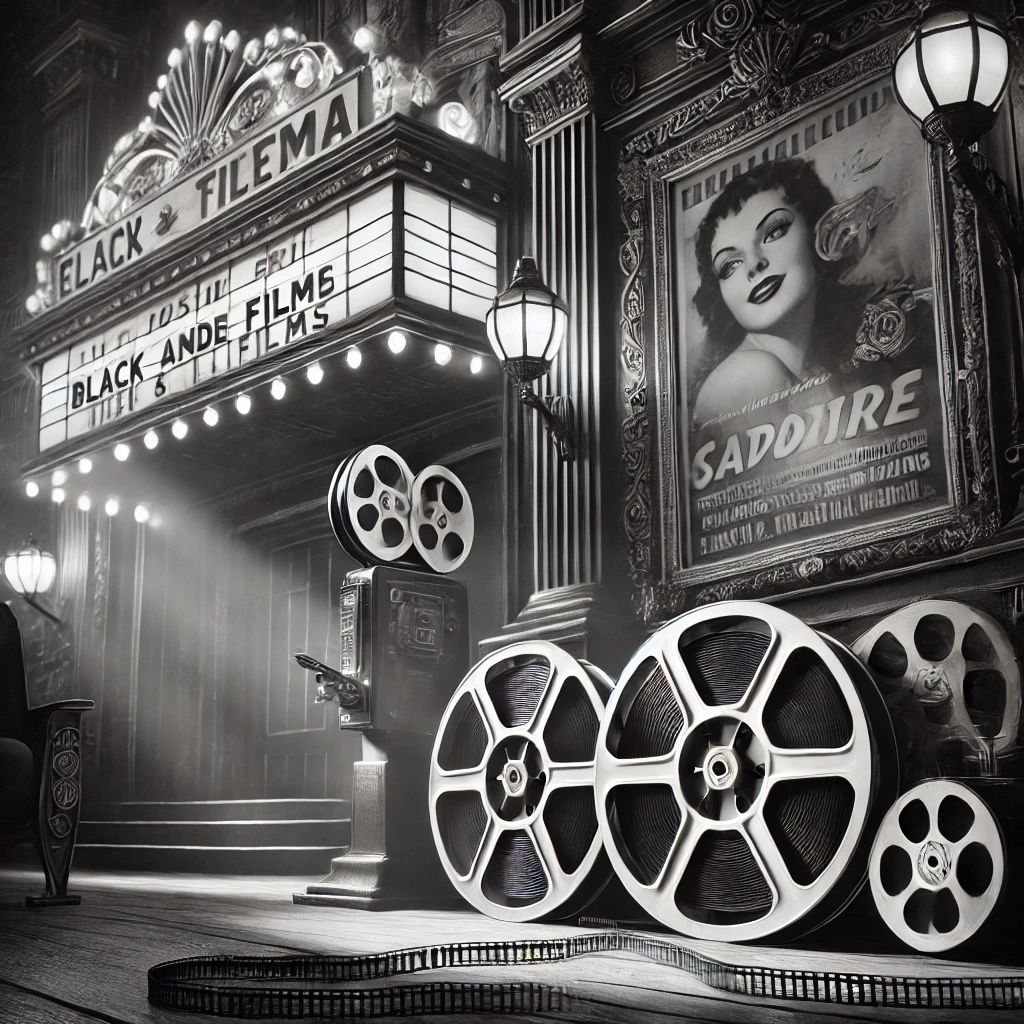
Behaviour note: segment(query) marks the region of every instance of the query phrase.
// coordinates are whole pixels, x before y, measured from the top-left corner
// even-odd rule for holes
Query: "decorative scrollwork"
[[[511,110],[523,118],[526,137],[528,141],[537,136],[553,123],[562,121],[576,114],[581,115],[589,108],[594,92],[593,78],[585,60],[580,54],[563,65],[552,75],[540,82],[529,91],[519,92],[510,99],[509,104]]]
[[[69,834],[72,829],[72,824],[67,814],[61,812],[48,818],[48,825],[52,833],[58,840],[62,840]]]
[[[613,102],[620,106],[626,103],[636,94],[638,83],[636,69],[634,62],[626,62],[618,66],[613,73],[610,84],[610,92]]]

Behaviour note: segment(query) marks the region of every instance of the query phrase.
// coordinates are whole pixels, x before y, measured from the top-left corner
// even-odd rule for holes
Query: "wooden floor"
[[[472,911],[395,911],[383,913],[293,905],[292,893],[304,891],[313,878],[212,876],[74,871],[71,889],[84,897],[79,908],[25,909],[24,895],[41,891],[42,874],[19,868],[0,869],[0,1021],[22,1024],[106,1022],[184,1022],[209,1019],[148,1004],[146,969],[161,962],[182,957],[225,954],[276,955],[312,952],[337,954],[376,952],[442,942],[562,937],[583,932],[566,924],[514,925],[488,919]],[[779,1024],[859,1020],[959,1021],[1020,1020],[1015,1012],[972,1010],[890,1010],[846,1006],[826,1014],[820,1005],[777,1000],[755,1001],[715,992],[682,970],[623,953],[601,953],[553,964],[466,967],[418,974],[409,981],[536,981],[559,988],[573,1008],[571,1015],[545,1014],[515,1019],[617,1022],[767,1022]],[[1022,976],[1024,972],[910,956],[835,955],[802,950],[771,950],[678,940],[686,946],[729,962],[766,966],[920,976]],[[495,1017],[459,1017],[457,1021],[493,1021]]]

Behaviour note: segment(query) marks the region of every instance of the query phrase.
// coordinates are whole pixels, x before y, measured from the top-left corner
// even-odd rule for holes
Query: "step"
[[[74,860],[77,866],[104,869],[269,874],[322,874],[328,872],[332,858],[340,855],[351,843],[350,801],[331,799],[277,799],[273,800],[141,801],[110,803],[88,811],[80,823]]]
[[[251,821],[329,819],[333,820],[350,817],[350,801],[341,799],[303,799],[282,798],[274,799],[183,801],[145,801],[113,802],[86,808],[85,812],[92,821],[180,820],[185,821]]]
[[[78,844],[75,849],[71,880],[73,887],[75,867],[103,870],[173,872],[215,874],[281,875],[301,875],[322,877],[329,873],[333,859],[345,851],[335,847],[253,847],[129,846],[94,844]]]
[[[97,821],[90,820],[79,822],[78,843],[84,845],[240,847],[345,847],[350,843],[350,820],[346,817],[335,819],[305,819],[265,821],[183,821],[177,820]]]

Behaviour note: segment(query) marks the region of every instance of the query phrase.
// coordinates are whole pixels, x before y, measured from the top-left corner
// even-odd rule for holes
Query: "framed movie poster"
[[[630,236],[639,269],[647,256],[654,283],[654,305],[632,319],[640,274],[629,275],[624,298],[624,364],[634,353],[643,364],[644,403],[633,402],[624,440],[642,415],[646,429],[648,476],[634,475],[632,498],[647,485],[652,518],[647,538],[631,537],[633,567],[641,566],[645,618],[657,622],[698,602],[735,597],[754,598],[847,578],[960,550],[998,526],[988,421],[980,300],[952,287],[947,246],[955,222],[978,260],[973,208],[944,181],[941,163],[893,96],[888,68],[865,75],[863,67],[841,88],[804,87],[803,102],[758,128],[746,114],[644,160],[645,217]]]

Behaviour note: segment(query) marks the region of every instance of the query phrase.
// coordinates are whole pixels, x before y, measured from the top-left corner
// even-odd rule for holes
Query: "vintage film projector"
[[[339,728],[360,731],[363,755],[353,766],[352,835],[350,850],[333,860],[329,877],[294,897],[296,903],[349,905],[376,910],[449,899],[444,877],[429,851],[430,828],[424,799],[431,743],[448,699],[469,665],[468,597],[464,585],[444,575],[458,569],[469,555],[474,535],[473,507],[467,489],[452,471],[433,465],[414,476],[401,455],[384,445],[372,445],[350,455],[337,467],[328,494],[328,513],[335,536],[347,552],[365,567],[348,572],[340,594],[341,664],[335,669],[305,655],[295,655],[303,667],[317,674],[318,700],[337,703]]]

